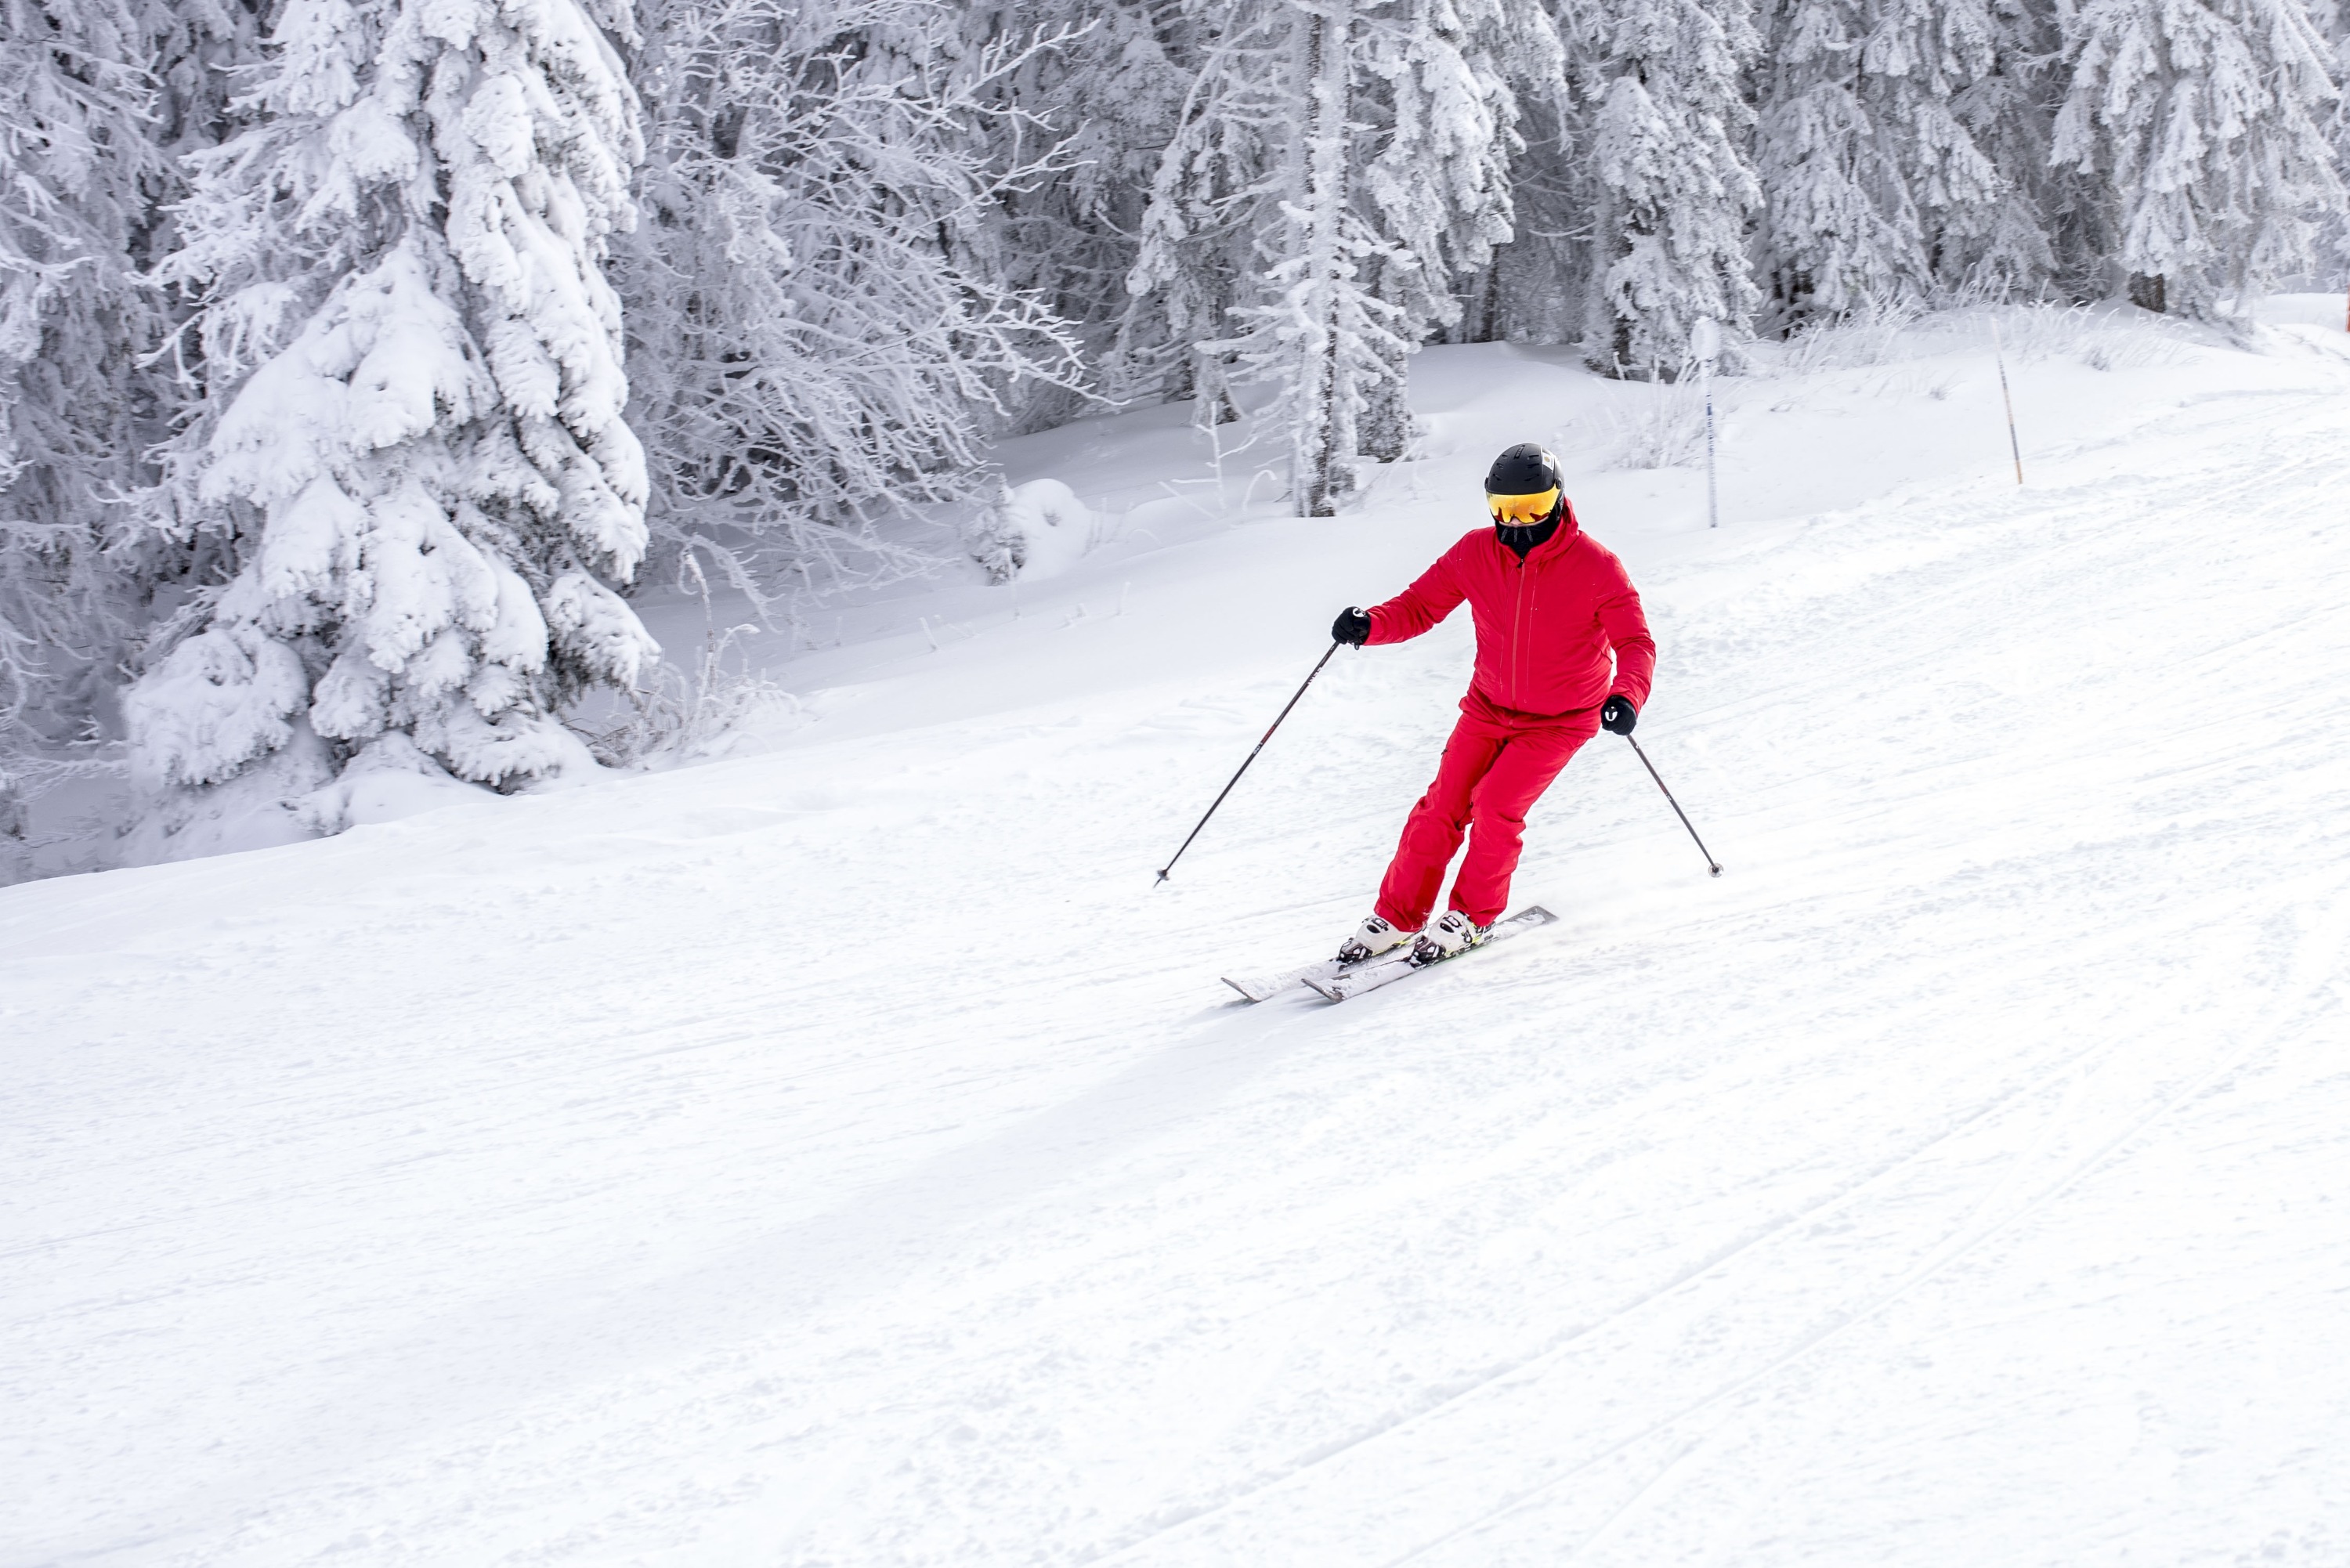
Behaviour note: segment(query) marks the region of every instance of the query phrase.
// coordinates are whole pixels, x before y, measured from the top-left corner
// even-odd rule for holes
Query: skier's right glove
[[[1339,615],[1334,622],[1331,632],[1334,641],[1358,648],[1365,645],[1373,627],[1368,614],[1359,607],[1349,607]]]
[[[1629,737],[1637,723],[1637,708],[1626,698],[1619,694],[1609,696],[1601,709],[1600,724],[1606,731]]]

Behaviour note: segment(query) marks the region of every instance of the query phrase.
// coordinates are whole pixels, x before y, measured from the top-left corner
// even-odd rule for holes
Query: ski
[[[1425,965],[1407,956],[1380,958],[1326,977],[1310,971],[1299,977],[1300,981],[1335,1003],[1450,960],[1440,959]],[[1556,917],[1539,906],[1532,906],[1494,924],[1485,942],[1452,956],[1456,958],[1555,921]]]
[[[1253,1003],[1266,1001],[1293,986],[1316,980],[1330,981],[1341,974],[1347,968],[1335,958],[1270,976],[1249,979],[1236,979],[1229,976],[1222,977],[1222,981]]]

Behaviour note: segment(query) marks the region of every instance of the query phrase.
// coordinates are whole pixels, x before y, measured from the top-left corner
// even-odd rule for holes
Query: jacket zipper
[[[1515,560],[1517,575],[1513,617],[1511,683],[1509,706],[1514,709],[1522,706],[1520,672],[1523,658],[1523,610],[1524,584],[1526,580],[1526,560],[1521,556]]]

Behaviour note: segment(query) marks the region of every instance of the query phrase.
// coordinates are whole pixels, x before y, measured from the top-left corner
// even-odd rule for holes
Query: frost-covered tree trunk
[[[1041,52],[1033,41],[1004,41],[963,52],[950,12],[911,0],[810,6],[782,0],[653,0],[643,67],[652,130],[643,203],[648,220],[622,247],[638,422],[654,453],[656,544],[714,553],[754,594],[773,595],[776,579],[815,589],[922,566],[929,559],[874,531],[879,519],[977,493],[985,435],[1013,420],[1021,397],[1037,386],[1073,387],[1083,379],[1075,343],[1046,303],[1008,285],[1013,257],[1000,222],[1005,201],[1045,174],[1036,164],[994,161],[1021,111],[990,106],[1003,83]]]
[[[2324,129],[2336,97],[2323,38],[2302,0],[2088,0],[2066,18],[2065,40],[2073,77],[2055,126],[2054,159],[2096,181],[2132,297],[2148,307],[2206,316],[2225,291],[2242,292],[2309,267],[2315,223],[2343,210],[2343,185]]]
[[[1741,145],[1752,118],[1741,91],[1741,74],[1757,48],[1748,0],[1629,0],[1606,31],[1607,77],[1593,129],[1595,261],[1584,352],[1587,364],[1608,374],[1640,379],[1675,376],[1687,360],[1690,334],[1699,319],[1711,318],[1733,332],[1748,326],[1758,295],[1749,273],[1744,226],[1761,195]]]
[[[194,161],[198,173],[172,274],[203,289],[203,405],[171,459],[182,527],[233,542],[234,575],[205,594],[183,636],[143,675],[129,700],[134,769],[157,799],[142,853],[164,855],[343,826],[349,798],[328,784],[386,768],[510,789],[591,762],[557,711],[587,687],[631,683],[656,649],[611,583],[627,579],[645,549],[643,457],[624,419],[619,305],[601,271],[608,235],[631,219],[627,181],[640,154],[636,103],[608,32],[626,37],[627,13],[567,0],[286,0],[268,39],[270,60],[245,102],[251,128]]]
[[[1399,462],[1409,451],[1413,433],[1409,395],[1410,357],[1418,344],[1399,331],[1389,335],[1374,350],[1378,367],[1362,389],[1363,406],[1357,431],[1358,453],[1382,463]],[[1417,279],[1396,275],[1417,270],[1393,255],[1379,258],[1373,263],[1372,291],[1381,300],[1393,306],[1412,296]]]
[[[1396,330],[1402,311],[1378,297],[1372,272],[1383,262],[1405,259],[1379,240],[1366,214],[1359,171],[1367,139],[1358,114],[1367,14],[1389,8],[1360,0],[1254,0],[1213,10],[1201,65],[1154,182],[1136,265],[1128,279],[1132,319],[1163,323],[1163,339],[1190,348],[1202,419],[1214,419],[1228,376],[1270,386],[1276,394],[1272,414],[1288,446],[1291,502],[1300,516],[1332,516],[1352,488],[1368,389],[1394,372],[1407,348]]]
[[[1277,330],[1295,360],[1289,371],[1293,495],[1300,516],[1329,516],[1353,487],[1357,421],[1362,404],[1347,329],[1361,308],[1352,298],[1361,254],[1349,223],[1354,5],[1351,0],[1326,0],[1305,16],[1293,35],[1300,54],[1297,78],[1303,87],[1304,111],[1285,207],[1290,242],[1276,266],[1293,278]]]

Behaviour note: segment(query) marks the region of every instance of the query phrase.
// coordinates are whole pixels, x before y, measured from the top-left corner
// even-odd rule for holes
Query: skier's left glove
[[[1609,732],[1629,737],[1637,724],[1638,711],[1627,698],[1619,694],[1610,696],[1600,710],[1600,726]]]
[[[1369,616],[1359,607],[1349,607],[1339,615],[1333,624],[1331,634],[1334,641],[1358,648],[1365,645],[1373,627]]]

